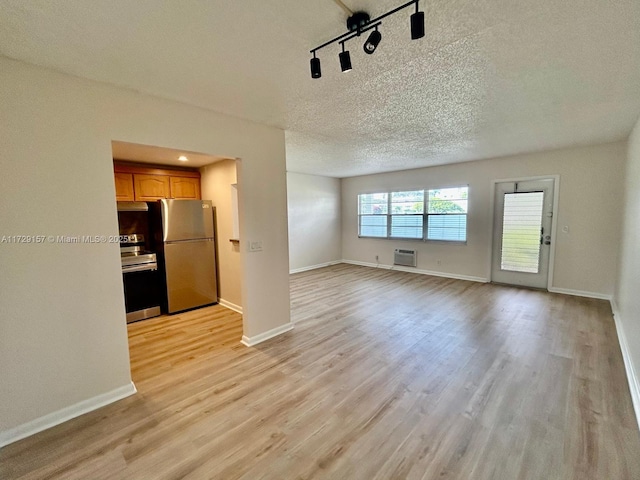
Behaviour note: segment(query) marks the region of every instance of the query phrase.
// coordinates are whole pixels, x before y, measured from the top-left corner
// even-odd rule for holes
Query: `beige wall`
[[[339,261],[341,257],[340,180],[334,178],[288,172],[287,177],[289,241],[289,266],[292,271]]]
[[[241,257],[239,244],[230,242],[232,238],[233,221],[232,196],[231,185],[237,183],[236,160],[223,160],[201,168],[201,176],[202,198],[211,200],[216,209],[219,287],[220,302],[230,303],[241,308],[242,304],[241,290],[242,286],[241,275]]]
[[[343,259],[375,264],[375,256],[379,254],[381,264],[392,265],[393,249],[402,246],[418,249],[418,269],[483,279],[489,278],[492,232],[492,180],[533,176],[560,175],[560,194],[557,215],[559,229],[568,225],[569,233],[557,232],[555,271],[552,287],[605,296],[612,295],[614,290],[622,203],[621,185],[623,180],[622,168],[626,154],[626,143],[619,143],[561,150],[496,159],[343,179],[342,188]],[[377,191],[452,186],[469,184],[468,242],[465,246],[444,243],[361,239],[357,238],[357,193]]]
[[[621,241],[620,264],[620,270],[618,280],[618,288],[615,298],[616,318],[623,347],[627,349],[628,371],[634,395],[636,413],[640,424],[640,121],[639,119],[629,139],[627,164],[624,173],[624,182],[625,202],[623,232]]]
[[[243,288],[244,334],[251,337],[289,323],[288,255],[284,132],[193,107],[66,75],[0,57],[0,165],[2,172],[0,194],[0,235],[116,235],[118,231],[112,171],[111,140],[119,140],[242,159],[239,172],[242,239],[263,241],[264,251],[244,254],[242,277]],[[0,434],[35,419],[130,384],[127,337],[118,245],[113,243],[75,245],[65,244],[4,244],[0,244]]]

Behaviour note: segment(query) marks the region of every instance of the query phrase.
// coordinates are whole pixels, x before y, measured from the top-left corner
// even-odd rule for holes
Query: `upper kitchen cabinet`
[[[153,201],[166,198],[183,199],[200,199],[200,173],[193,169],[180,169],[157,165],[138,164],[114,161],[114,173],[116,189],[116,201]]]
[[[170,197],[170,185],[169,176],[160,175],[138,174],[134,174],[134,183],[135,201],[151,201],[168,198]]]
[[[115,179],[116,201],[134,201],[134,190],[133,175],[130,173],[119,173],[117,171],[114,175]]]
[[[200,199],[200,179],[196,178],[170,176],[170,192],[171,198],[180,199]]]

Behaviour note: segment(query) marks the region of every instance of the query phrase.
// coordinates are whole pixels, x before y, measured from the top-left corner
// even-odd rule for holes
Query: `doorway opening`
[[[491,281],[495,283],[507,284],[540,289],[547,289],[550,283],[552,268],[551,262],[553,249],[553,221],[557,179],[550,178],[526,179],[510,181],[500,181],[495,183],[494,222],[492,250]]]
[[[133,246],[120,245],[123,268],[123,295],[127,319],[131,371],[134,381],[143,381],[184,364],[201,361],[227,345],[239,343],[243,334],[241,252],[238,246],[240,209],[237,202],[238,172],[238,159],[161,147],[113,141],[114,181],[117,201],[119,238],[138,242]],[[151,257],[149,264],[141,265],[145,257]],[[160,306],[151,313],[147,306]],[[152,283],[159,288],[150,289]]]

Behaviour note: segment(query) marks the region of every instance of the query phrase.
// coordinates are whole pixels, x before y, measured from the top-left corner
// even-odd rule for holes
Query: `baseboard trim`
[[[443,272],[432,271],[409,267],[405,267],[396,265],[386,265],[342,259],[342,263],[368,267],[413,273],[454,279],[484,283],[488,283],[488,278],[481,277],[462,275]]]
[[[224,307],[234,311],[238,313],[243,314],[243,310],[242,307],[226,300],[220,298],[218,301],[219,304]]]
[[[349,264],[368,267],[407,272],[440,277],[463,280],[485,283],[490,282],[489,278],[455,274],[443,272],[432,271],[409,267],[393,265],[380,264],[343,259],[340,263]],[[612,301],[612,295],[585,291],[561,288],[553,287],[549,287],[548,292],[591,298]]]
[[[627,339],[623,328],[621,319],[615,298],[611,302],[615,325],[625,368],[633,405],[639,430],[640,430],[640,380],[637,375],[629,351]]]
[[[342,260],[335,260],[337,261],[333,261],[315,265],[290,270],[290,274],[300,273],[303,272],[307,271],[326,267],[339,264],[342,263]]]
[[[558,293],[568,295],[583,297],[612,301],[612,295],[593,292],[584,291],[569,289],[553,287],[549,287],[548,291],[552,293]]]
[[[258,344],[277,336],[289,331],[294,328],[294,323],[287,323],[263,333],[250,337],[243,335],[241,343],[248,347],[252,347]]]
[[[0,448],[50,428],[75,418],[132,395],[137,392],[134,384],[132,382],[123,386],[80,402],[43,416],[8,430],[0,432]]]

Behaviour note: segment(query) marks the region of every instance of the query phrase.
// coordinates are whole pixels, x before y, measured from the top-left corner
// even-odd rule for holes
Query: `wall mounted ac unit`
[[[412,267],[416,267],[416,250],[400,249],[394,249],[394,265],[408,266]]]

